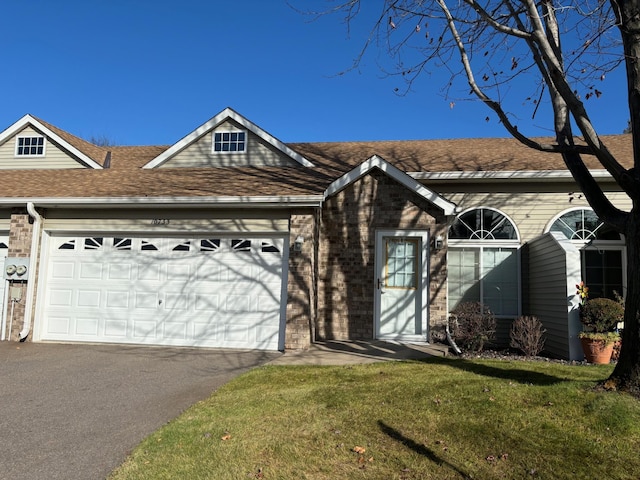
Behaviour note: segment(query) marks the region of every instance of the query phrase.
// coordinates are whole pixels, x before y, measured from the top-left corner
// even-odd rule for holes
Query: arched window
[[[515,318],[519,313],[520,308],[519,289],[519,269],[518,250],[520,245],[518,232],[513,222],[504,214],[494,209],[482,207],[464,212],[456,218],[449,230],[448,241],[448,287],[449,309],[453,310],[458,304],[465,302],[479,302],[489,307],[498,317]]]
[[[581,259],[581,277],[589,287],[589,294],[590,298],[604,297],[615,299],[616,295],[624,295],[626,280],[626,273],[625,269],[626,255],[623,237],[602,222],[590,208],[575,208],[563,212],[552,220],[546,231],[560,232],[575,245],[580,249]]]
[[[586,242],[596,240],[621,240],[620,235],[602,222],[592,210],[581,208],[568,211],[562,214],[553,221],[549,227],[549,231],[557,231],[562,233],[570,240]]]
[[[506,216],[497,210],[486,208],[478,208],[466,212],[462,214],[455,220],[450,229],[449,234],[449,239],[482,240],[518,240],[517,233],[514,225]]]

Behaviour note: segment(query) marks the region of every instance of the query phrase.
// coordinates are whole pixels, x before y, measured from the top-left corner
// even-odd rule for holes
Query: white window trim
[[[585,258],[582,251],[586,250],[609,251],[621,251],[622,267],[622,276],[623,292],[620,292],[625,299],[627,292],[627,257],[626,240],[624,234],[620,234],[620,240],[605,240],[593,239],[589,240],[575,239],[568,239],[568,241],[581,251],[580,260],[580,271],[581,277],[584,277],[585,267]],[[580,206],[567,209],[557,214],[549,221],[544,230],[544,233],[549,233],[551,228],[556,221],[566,214],[576,211],[588,210],[593,212],[592,208],[585,206]]]
[[[458,242],[464,242],[465,245],[470,245],[470,242],[491,242],[492,245],[497,245],[501,246],[505,245],[509,246],[517,243],[519,249],[521,245],[521,238],[518,227],[511,217],[502,211],[498,209],[491,207],[480,205],[480,206],[468,208],[458,213],[454,221],[471,211],[476,210],[490,210],[498,213],[506,218],[510,222],[514,229],[516,235],[516,239],[498,239],[492,240],[470,239],[452,239],[447,241],[451,244]]]
[[[516,239],[499,239],[495,240],[489,239],[447,239],[448,248],[460,248],[465,247],[472,248],[476,248],[480,250],[479,263],[480,273],[483,269],[482,260],[482,253],[484,248],[503,248],[514,249],[516,254],[517,296],[517,311],[516,318],[522,315],[522,289],[521,238],[517,225],[509,215],[498,209],[481,205],[476,207],[472,207],[464,210],[457,215],[455,219],[471,211],[481,209],[492,210],[504,216],[512,225],[516,235]],[[484,282],[480,282],[480,301],[484,306]],[[449,284],[447,281],[447,312],[451,311],[452,307],[450,303],[449,288]],[[514,318],[514,315],[496,315],[496,318]],[[484,278],[480,276],[480,281]]]
[[[466,243],[458,241],[449,243],[449,248],[461,248],[465,247],[471,249],[478,249],[480,253],[479,258],[479,265],[478,267],[480,272],[484,271],[483,260],[483,250],[486,248],[498,248],[513,249],[516,255],[517,287],[517,315],[509,315],[495,314],[496,318],[516,318],[522,315],[522,282],[521,249],[521,245],[513,243],[513,240],[511,244],[492,242],[488,240],[483,243],[469,241]],[[484,276],[481,274],[480,279],[480,286],[479,290],[480,294],[480,303],[484,304]],[[447,281],[447,311],[450,312],[452,308],[450,304],[449,288],[449,284]]]
[[[15,145],[14,156],[18,158],[25,158],[44,157],[46,154],[46,145],[47,143],[45,135],[35,134],[25,134],[16,136]],[[43,138],[43,152],[40,154],[18,154],[19,144],[19,139],[23,138]]]
[[[583,246],[613,246],[626,245],[624,234],[620,234],[620,240],[600,240],[596,239],[586,240],[568,238],[568,240],[579,248]],[[579,207],[573,207],[565,210],[554,216],[545,226],[544,233],[549,233],[551,228],[555,222],[565,215],[572,212],[584,210],[594,212],[592,208],[583,206]]]
[[[243,154],[247,153],[248,149],[248,143],[249,135],[247,130],[237,129],[233,130],[214,130],[211,134],[211,151],[213,155],[226,155]],[[230,151],[232,150],[224,151],[223,150],[217,151],[215,149],[215,134],[222,134],[220,135],[227,134],[239,133],[243,133],[245,137],[244,142],[244,150],[240,150]]]

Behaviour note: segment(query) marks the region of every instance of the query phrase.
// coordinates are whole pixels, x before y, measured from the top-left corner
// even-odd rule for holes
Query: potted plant
[[[610,362],[615,343],[621,339],[616,330],[618,323],[622,321],[624,314],[624,308],[619,302],[606,298],[596,298],[588,300],[588,289],[582,281],[577,287],[581,302],[579,306],[580,319],[584,327],[584,331],[579,334],[587,362],[605,364]]]

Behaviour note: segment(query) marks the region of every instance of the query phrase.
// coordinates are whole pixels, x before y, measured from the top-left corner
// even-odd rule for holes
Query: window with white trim
[[[616,232],[599,219],[593,210],[586,208],[576,208],[563,212],[551,222],[548,231],[560,232],[580,250],[581,260],[581,277],[589,288],[589,298],[605,297],[616,300],[616,295],[624,296],[626,288],[626,250],[624,240],[620,234]]]
[[[16,145],[15,156],[43,156],[45,152],[45,141],[44,136],[38,135],[34,135],[32,136],[20,136],[16,138]]]
[[[450,227],[448,239],[448,291],[450,311],[462,302],[479,302],[488,307],[498,317],[515,318],[519,313],[519,264],[518,251],[520,244],[516,227],[508,217],[497,210],[486,208],[478,208],[462,213]]]
[[[241,153],[246,151],[246,142],[247,132],[243,131],[230,131],[226,132],[213,132],[213,153],[219,154],[230,153]]]

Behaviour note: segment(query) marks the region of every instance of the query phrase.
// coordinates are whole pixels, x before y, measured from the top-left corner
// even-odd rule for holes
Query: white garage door
[[[45,302],[40,339],[47,340],[262,349],[277,350],[280,326],[283,273],[283,238],[204,238],[192,239],[125,237],[68,237],[52,236],[47,261]]]

